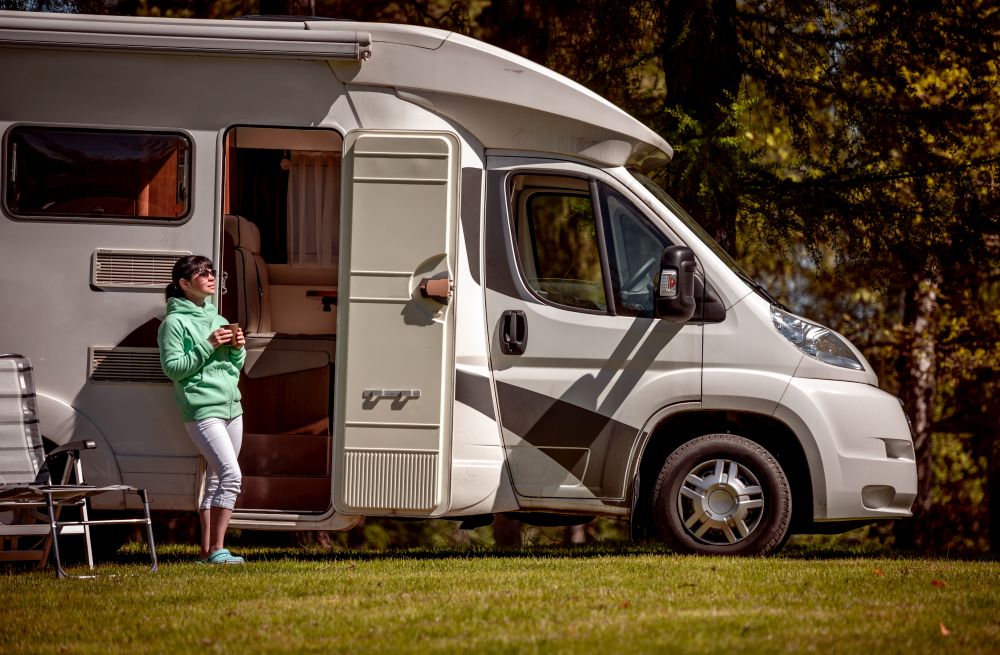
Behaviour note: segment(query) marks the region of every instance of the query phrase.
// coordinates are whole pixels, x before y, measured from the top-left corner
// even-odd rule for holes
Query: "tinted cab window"
[[[516,244],[521,271],[530,289],[543,301],[573,309],[630,316],[654,317],[653,297],[659,277],[659,265],[662,253],[669,242],[630,201],[613,189],[600,183],[593,185],[586,179],[553,176],[522,176],[515,179],[513,194]],[[612,297],[611,310],[608,301],[609,291]]]
[[[567,189],[529,189],[523,191],[520,199],[516,238],[522,270],[529,287],[543,300],[572,308],[605,312],[607,308],[594,208],[590,193]]]

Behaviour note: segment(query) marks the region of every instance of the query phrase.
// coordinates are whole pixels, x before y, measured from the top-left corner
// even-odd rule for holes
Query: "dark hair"
[[[182,279],[189,279],[204,269],[213,267],[212,261],[208,258],[200,255],[188,255],[180,258],[176,261],[172,269],[171,276],[172,281],[166,286],[165,293],[165,299],[176,298],[186,298],[184,292],[180,287],[178,282]]]

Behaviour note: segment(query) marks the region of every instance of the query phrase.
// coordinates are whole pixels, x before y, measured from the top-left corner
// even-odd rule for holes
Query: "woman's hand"
[[[231,331],[225,327],[221,327],[210,333],[208,340],[213,349],[223,345],[231,344],[232,339],[232,331]]]
[[[241,327],[238,327],[236,331],[236,345],[232,346],[238,349],[242,349],[246,343],[245,337]]]

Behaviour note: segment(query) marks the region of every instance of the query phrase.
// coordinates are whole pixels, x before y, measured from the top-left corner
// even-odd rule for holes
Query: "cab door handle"
[[[525,313],[519,310],[507,310],[501,316],[500,345],[502,353],[512,355],[520,355],[525,352],[527,340],[527,321]]]

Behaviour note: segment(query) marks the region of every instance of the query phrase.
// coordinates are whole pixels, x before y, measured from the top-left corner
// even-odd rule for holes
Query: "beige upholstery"
[[[248,334],[267,333],[271,332],[270,294],[267,265],[260,254],[261,239],[258,228],[250,221],[242,217],[230,214],[224,217],[224,230],[230,237],[235,247],[234,261],[235,269],[235,279],[227,282],[229,293],[237,293],[237,320]]]
[[[260,255],[261,237],[258,229],[252,222],[241,216],[225,215],[224,220],[224,231],[234,247],[234,272],[227,282],[228,293],[236,293],[237,320],[243,328],[247,341],[247,359],[243,370],[252,379],[321,367],[333,362],[335,358],[335,337],[331,335],[292,335],[273,332],[271,307],[271,291],[267,264]]]

